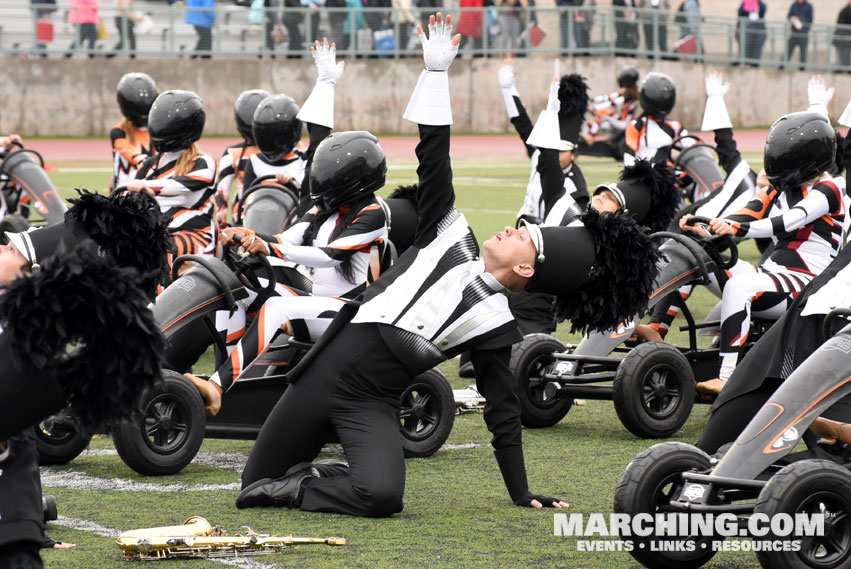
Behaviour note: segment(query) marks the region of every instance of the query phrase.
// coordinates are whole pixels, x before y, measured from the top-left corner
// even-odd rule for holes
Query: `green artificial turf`
[[[343,536],[349,541],[345,547],[301,546],[280,555],[254,558],[268,567],[319,568],[473,568],[555,567],[601,569],[638,566],[626,552],[594,553],[577,551],[576,539],[553,536],[553,510],[520,509],[511,505],[488,445],[490,438],[480,414],[458,416],[448,444],[478,444],[482,447],[442,450],[430,459],[408,459],[404,512],[391,518],[378,520],[270,509],[238,510],[233,506],[237,490],[163,492],[95,491],[46,488],[45,492],[56,496],[61,516],[119,530],[178,524],[192,515],[200,515],[234,533],[247,524],[255,531],[316,537]],[[615,483],[631,458],[656,441],[638,440],[621,425],[610,401],[589,401],[583,406],[574,406],[562,422],[550,429],[523,430],[530,488],[537,493],[560,497],[571,503],[571,513],[611,513]],[[511,224],[522,201],[529,172],[528,162],[520,155],[515,162],[455,160],[456,201],[482,241]],[[66,466],[52,469],[78,472],[99,478],[163,484],[223,484],[239,482],[238,472],[194,464],[175,476],[141,477],[126,467],[116,455],[83,455]],[[45,566],[49,569],[128,567],[111,538],[49,524],[48,531],[52,538],[77,543],[76,549],[44,552]],[[74,187],[105,188],[108,173],[62,170],[72,164],[54,163],[60,169],[50,175],[63,195],[70,196]],[[600,159],[581,160],[589,188],[617,176],[617,163]],[[719,553],[706,568],[746,568],[759,566],[753,553]],[[696,406],[691,418],[673,440],[695,442],[705,424],[707,406]],[[408,162],[391,164],[387,188],[416,181],[413,156]],[[206,440],[201,452],[250,453],[251,441]],[[217,562],[201,560],[175,560],[154,563],[152,567],[203,569],[223,566]],[[710,294],[699,290],[689,303],[696,317],[702,318],[716,300]],[[456,389],[470,382],[458,377],[456,359],[439,366]],[[109,436],[93,439],[90,449],[113,449]],[[212,356],[208,353],[196,366],[196,372],[212,372]],[[563,324],[555,335],[567,342],[579,341]],[[748,260],[756,260],[756,249],[747,243],[741,252]],[[685,343],[685,336],[674,330],[669,341]],[[282,433],[280,437],[300,437],[302,433]],[[757,169],[760,157],[749,157]],[[108,167],[106,160],[91,167]]]

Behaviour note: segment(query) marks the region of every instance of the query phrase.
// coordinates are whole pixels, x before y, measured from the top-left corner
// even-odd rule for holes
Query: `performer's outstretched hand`
[[[823,105],[826,107],[834,95],[835,89],[833,88],[827,89],[824,79],[821,75],[815,75],[808,81],[808,100],[810,106],[817,105]]]
[[[513,501],[518,506],[537,508],[539,509],[544,507],[565,508],[569,508],[569,504],[558,499],[540,495],[533,494],[530,492]]]
[[[705,84],[707,97],[711,98],[718,97],[723,98],[729,89],[730,85],[724,82],[723,74],[713,70],[705,79]]]
[[[558,77],[554,77],[552,82],[551,82],[547,106],[547,111],[558,113],[560,109],[560,100],[558,95],[560,84]]]
[[[498,80],[501,88],[506,90],[511,89],[515,86],[516,73],[513,64],[513,58],[510,56],[504,59],[503,64],[498,71]]]
[[[416,27],[423,49],[425,68],[430,71],[446,71],[449,67],[457,54],[461,36],[457,34],[451,38],[452,27],[451,22],[451,16],[447,16],[444,25],[442,15],[439,11],[436,16],[429,16],[429,34],[427,38],[420,24]]]
[[[323,44],[315,40],[315,46],[311,46],[312,55],[318,71],[317,83],[327,83],[335,85],[343,73],[345,65],[344,61],[336,62],[336,45],[333,41],[329,47],[328,38],[323,38]]]

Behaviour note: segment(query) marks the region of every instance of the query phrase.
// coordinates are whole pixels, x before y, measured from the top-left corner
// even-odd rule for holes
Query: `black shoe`
[[[276,479],[265,478],[252,483],[241,491],[236,500],[236,508],[241,509],[255,507],[281,507],[294,508],[300,505],[300,491],[303,483],[307,478],[317,477],[318,473],[311,462],[303,462],[291,467],[283,477]]]
[[[459,377],[466,378],[475,378],[475,373],[473,365],[471,361],[466,361],[459,366]]]

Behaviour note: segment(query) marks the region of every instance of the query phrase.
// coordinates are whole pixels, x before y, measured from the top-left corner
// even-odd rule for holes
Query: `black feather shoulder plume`
[[[593,236],[595,251],[595,258],[589,280],[572,294],[557,298],[556,311],[559,321],[567,319],[571,321],[571,332],[603,331],[616,329],[618,325],[645,311],[653,288],[656,275],[656,263],[660,255],[657,247],[639,224],[633,219],[608,213],[601,214],[590,208],[580,219]]]
[[[73,251],[46,259],[37,273],[14,280],[0,296],[0,320],[4,336],[11,335],[15,357],[24,368],[33,368],[49,375],[57,382],[83,427],[88,429],[130,416],[136,408],[142,391],[160,379],[165,344],[148,306],[148,298],[137,285],[139,273],[134,269],[119,267],[110,257],[101,255],[92,240],[83,240]]]
[[[649,203],[645,215],[638,221],[652,232],[662,231],[666,229],[680,208],[680,196],[676,188],[676,178],[673,170],[664,164],[654,164],[648,160],[637,160],[634,164],[623,169],[620,175],[621,185],[641,188],[649,194]],[[630,197],[627,197],[627,206],[630,207]]]
[[[418,184],[409,185],[400,185],[393,190],[390,195],[388,195],[386,199],[405,199],[414,203],[417,203]]]
[[[168,220],[163,217],[156,199],[145,192],[130,192],[113,194],[108,197],[77,188],[80,197],[68,201],[73,205],[65,215],[66,223],[76,231],[88,236],[113,257],[119,266],[136,268],[142,276],[141,287],[150,294],[154,292],[157,284],[167,285],[169,277],[168,254],[172,249],[173,242],[168,231]]]
[[[565,117],[576,116],[583,117],[587,111],[590,99],[588,92],[589,88],[584,77],[575,73],[573,74],[563,75],[560,79],[559,84],[558,97],[560,102],[559,117]]]

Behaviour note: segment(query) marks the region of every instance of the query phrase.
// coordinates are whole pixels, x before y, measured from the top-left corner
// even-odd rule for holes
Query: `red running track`
[[[107,160],[111,158],[109,141],[106,137],[102,140],[94,139],[41,139],[25,140],[26,147],[39,151],[49,165],[52,161],[96,160]],[[459,135],[452,138],[452,154],[457,158],[519,159],[523,157],[523,149],[516,135]],[[414,136],[389,136],[381,139],[381,144],[389,159],[415,160],[415,147],[418,139]],[[767,130],[736,131],[735,136],[741,152],[762,152]],[[221,155],[226,147],[237,142],[236,138],[213,138],[201,140],[199,144],[203,150],[217,158]],[[711,135],[703,139],[711,143],[713,139]]]

